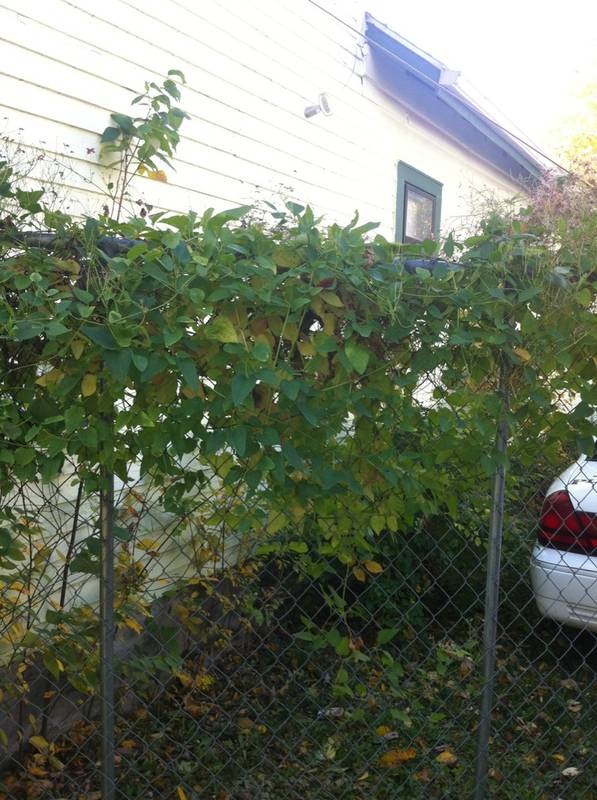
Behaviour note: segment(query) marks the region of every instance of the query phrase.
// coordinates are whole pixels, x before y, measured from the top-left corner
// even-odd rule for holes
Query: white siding
[[[147,80],[162,79],[169,69],[181,69],[188,79],[181,104],[193,118],[184,124],[174,171],[168,171],[168,185],[139,178],[133,198],[178,211],[243,204],[276,197],[308,203],[328,218],[346,222],[358,208],[362,220],[380,221],[383,233],[392,236],[395,225],[396,168],[398,160],[406,161],[444,184],[442,223],[445,231],[468,216],[471,190],[485,187],[510,195],[517,188],[429,128],[414,120],[362,77],[363,40],[349,25],[360,29],[366,4],[363,0],[327,0],[324,5],[350,24],[332,18],[307,0],[148,0],[0,0],[0,134],[18,139],[34,161],[36,147],[42,147],[49,155],[36,165],[34,174],[54,186],[72,211],[90,212],[101,206],[105,178],[98,166],[99,134],[109,123],[110,111],[129,112],[129,102]],[[303,111],[323,91],[329,94],[334,114],[305,119]]]

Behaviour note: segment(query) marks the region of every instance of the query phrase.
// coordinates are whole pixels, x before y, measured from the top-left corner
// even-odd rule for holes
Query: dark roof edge
[[[526,185],[540,179],[545,173],[545,167],[493,120],[457,89],[440,84],[442,72],[447,69],[443,64],[401,37],[367,12],[365,16],[365,36],[368,43],[373,68],[371,77],[382,91],[436,128],[444,135],[491,166],[510,180]]]

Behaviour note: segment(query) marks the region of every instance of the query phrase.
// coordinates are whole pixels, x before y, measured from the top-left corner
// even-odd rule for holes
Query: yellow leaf
[[[552,754],[551,758],[557,763],[565,763],[566,759],[565,756],[559,753],[554,753],[556,754]]]
[[[32,745],[41,753],[48,753],[49,749],[49,744],[45,738],[39,735],[35,735],[29,738],[29,743]]]
[[[360,567],[357,566],[353,567],[352,572],[355,578],[360,582],[365,582],[366,580],[366,574],[364,570]]]
[[[268,521],[267,530],[268,533],[273,534],[278,532],[288,525],[289,521],[288,517],[283,513],[276,511],[271,511]]]
[[[123,622],[126,626],[134,631],[139,635],[142,631],[142,627],[139,622],[135,619],[131,617],[123,617]]]
[[[325,291],[320,294],[321,299],[327,304],[334,307],[340,308],[344,307],[344,304],[340,298],[336,294],[332,292]]]
[[[165,183],[167,182],[167,177],[166,173],[162,170],[147,171],[147,177],[152,180]]]
[[[64,372],[58,369],[52,369],[39,377],[35,382],[39,385],[43,387],[47,386],[54,383],[58,383],[64,376]]]
[[[193,685],[194,681],[193,677],[187,673],[183,671],[178,671],[174,673],[183,686],[188,687]]]
[[[294,249],[286,245],[279,245],[274,251],[273,256],[273,260],[276,266],[284,268],[292,268],[298,266],[303,260],[300,254]]]
[[[514,347],[513,350],[516,355],[524,362],[527,362],[531,360],[531,355],[525,348],[519,347]]]
[[[53,262],[56,267],[61,271],[69,272],[77,276],[80,272],[80,264],[73,259],[59,259],[55,258]]]
[[[383,566],[375,561],[370,560],[366,560],[362,563],[368,571],[372,574],[379,574],[383,572]]]
[[[409,748],[405,749],[394,749],[383,754],[380,760],[380,765],[387,768],[395,767],[416,757],[416,750],[413,748]]]
[[[84,350],[85,346],[85,341],[81,339],[75,339],[70,343],[71,350],[74,356],[75,360],[79,360]]]
[[[300,341],[298,344],[298,349],[302,356],[311,356],[315,355],[315,349],[313,343],[310,341]]]
[[[454,752],[448,749],[446,749],[437,756],[435,760],[442,765],[451,766],[457,763],[458,759]]]
[[[299,333],[298,325],[295,323],[287,322],[284,326],[282,330],[281,334],[283,338],[292,342],[296,341],[298,337]]]
[[[27,772],[35,777],[41,778],[45,778],[48,774],[46,770],[41,767],[34,764],[29,764],[27,768]]]
[[[137,546],[141,549],[148,551],[152,550],[156,550],[160,548],[160,543],[157,539],[153,539],[148,537],[145,537],[137,541]]]
[[[91,373],[87,373],[83,378],[81,384],[81,392],[84,397],[92,396],[96,392],[97,386],[97,376]]]
[[[184,790],[181,786],[178,786],[176,790],[177,794],[178,800],[188,800],[187,796]]]
[[[334,314],[331,313],[327,314],[323,313],[321,316],[323,324],[324,333],[329,336],[333,336],[335,332],[336,325],[338,321],[338,317]]]
[[[127,750],[131,750],[136,748],[137,744],[136,740],[132,739],[125,739],[120,743],[120,747]]]
[[[376,734],[381,737],[385,736],[390,733],[392,729],[389,726],[385,725],[379,725],[375,730]]]

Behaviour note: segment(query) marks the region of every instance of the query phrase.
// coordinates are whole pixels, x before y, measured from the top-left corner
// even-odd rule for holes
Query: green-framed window
[[[398,162],[398,171],[396,229],[396,237],[397,241],[408,243],[417,243],[429,239],[439,239],[441,212],[442,184],[419,170],[403,162]]]

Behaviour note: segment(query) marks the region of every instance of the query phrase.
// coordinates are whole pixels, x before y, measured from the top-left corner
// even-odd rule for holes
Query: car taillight
[[[540,519],[540,530],[537,538],[542,544],[563,550],[591,555],[597,555],[597,514],[574,510],[568,491],[560,490],[549,495],[544,502]]]

